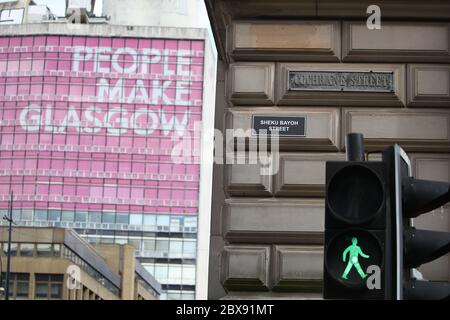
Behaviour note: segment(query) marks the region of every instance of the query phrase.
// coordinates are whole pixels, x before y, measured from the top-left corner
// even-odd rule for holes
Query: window
[[[50,287],[50,295],[51,299],[62,299],[62,280],[61,283],[52,283]]]
[[[155,240],[151,239],[153,240],[143,240],[143,250],[146,251],[154,251],[155,249]]]
[[[20,256],[27,257],[33,256],[34,254],[35,244],[29,243],[21,243],[20,246]]]
[[[114,243],[114,239],[113,237],[109,238],[103,237],[100,239],[100,243],[105,244],[112,244]]]
[[[35,210],[35,212],[34,217],[35,221],[46,221],[47,219],[47,210]]]
[[[185,217],[184,221],[184,225],[185,229],[187,229],[192,232],[195,231],[196,231],[197,225],[197,217]]]
[[[116,223],[123,224],[129,224],[129,215],[126,213],[117,213],[116,219]]]
[[[99,244],[101,239],[100,237],[87,237],[86,239],[89,243],[94,244]]]
[[[10,248],[10,250],[11,256],[15,256],[17,255],[18,247],[18,243],[11,243]],[[8,243],[3,243],[3,251],[6,256],[8,252]]]
[[[196,253],[196,243],[195,239],[194,241],[185,240],[184,242],[183,251],[184,254],[188,254],[191,255]]]
[[[101,221],[101,212],[89,212],[89,222],[100,223]]]
[[[180,265],[169,265],[168,278],[169,283],[179,283],[181,279],[182,273],[182,266]]]
[[[157,240],[156,243],[156,251],[164,252],[168,252],[169,248],[169,241],[167,240]]]
[[[143,218],[142,214],[130,214],[130,224],[133,225],[142,225],[142,222]]]
[[[48,299],[49,294],[48,291],[48,284],[44,283],[36,283],[35,288],[35,298],[38,299]]]
[[[167,293],[167,300],[180,300],[181,296],[181,295],[180,291],[170,290]]]
[[[75,215],[74,211],[62,211],[61,221],[68,222],[72,222],[74,221],[74,217]]]
[[[168,265],[166,264],[155,264],[155,271],[154,276],[158,282],[165,283],[167,283],[167,279]]]
[[[182,241],[180,240],[176,240],[172,239],[170,242],[170,253],[179,254],[183,253],[182,252]]]
[[[196,274],[195,276],[196,271],[195,266],[191,265],[183,265],[182,283],[185,284],[195,284],[195,282]]]
[[[184,300],[193,300],[195,299],[195,295],[194,292],[184,291],[181,294],[181,299]]]
[[[47,274],[35,274],[35,299],[62,299],[63,275]]]
[[[16,283],[16,287],[14,288],[15,292],[15,298],[18,299],[28,299],[29,289],[29,274],[17,274]]]
[[[177,216],[172,216],[170,219],[170,231],[173,232],[182,232],[183,221],[183,217]]]
[[[29,273],[11,273],[9,282],[10,286],[10,290],[9,295],[10,299],[22,300],[23,299],[28,299],[29,287]],[[6,280],[5,282],[6,273],[2,273],[2,280],[1,287],[5,287]]]
[[[61,219],[61,214],[60,210],[48,210],[48,220],[51,221],[58,221],[58,223]]]
[[[21,211],[16,209],[12,210],[12,215],[13,221],[16,221],[21,220]],[[1,219],[3,216],[0,217]]]
[[[154,215],[144,215],[144,225],[147,226],[156,226],[156,216]]]
[[[117,244],[127,244],[128,242],[127,238],[125,237],[117,237],[116,235],[114,243],[115,242]]]
[[[77,211],[76,213],[75,211],[75,221],[78,222],[86,222],[87,220],[88,215],[87,212],[81,212]]]
[[[52,245],[50,244],[37,244],[37,256],[40,257],[48,257],[52,256]]]
[[[33,221],[33,210],[27,209],[22,209],[21,220],[24,221]]]
[[[61,255],[61,245],[59,244],[54,244],[53,247],[53,256],[58,257],[62,256]]]
[[[157,218],[157,225],[159,230],[161,226],[162,227],[165,228],[162,230],[168,230],[170,223],[170,221],[169,216],[165,215],[159,215]]]
[[[113,212],[104,212],[102,216],[102,223],[115,223],[115,213]]]

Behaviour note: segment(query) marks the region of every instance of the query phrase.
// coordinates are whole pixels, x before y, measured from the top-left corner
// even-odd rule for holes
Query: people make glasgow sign
[[[380,72],[366,71],[362,72],[338,71],[311,71],[289,70],[288,79],[289,90],[308,91],[339,91],[362,92],[394,92],[394,77],[392,72]]]

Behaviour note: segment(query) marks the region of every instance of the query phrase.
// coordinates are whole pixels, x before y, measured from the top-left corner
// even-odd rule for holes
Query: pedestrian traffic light
[[[391,262],[386,258],[391,253],[385,250],[391,247],[389,236],[389,198],[386,163],[381,161],[368,162],[364,161],[364,151],[362,135],[358,134],[350,134],[347,138],[347,161],[326,162],[325,232],[323,297],[327,299],[384,299],[386,295],[386,262]],[[379,279],[373,279],[378,285],[367,285],[373,273],[374,277]]]
[[[364,161],[362,134],[350,134],[347,138],[347,161],[326,163],[325,232],[323,297],[330,299],[435,299],[450,298],[450,282],[441,282],[425,281],[416,277],[418,273],[415,269],[424,263],[432,261],[450,251],[450,232],[439,232],[427,230],[418,230],[414,228],[412,218],[436,209],[450,201],[450,183],[415,179],[412,175],[410,160],[402,148],[396,144],[383,151],[382,161]],[[371,284],[371,277],[376,282],[378,277],[378,285]]]
[[[437,299],[450,298],[450,282],[434,282],[415,279],[413,269],[423,264],[434,260],[450,251],[450,233],[415,229],[411,219],[440,207],[450,201],[450,183],[415,179],[411,173],[411,166],[407,155],[400,146],[396,145],[386,149],[383,153],[383,160],[387,165],[389,178],[391,182],[390,193],[392,213],[391,221],[394,226],[391,233],[392,243],[391,252],[393,253],[392,260],[394,272],[391,277],[394,299]]]

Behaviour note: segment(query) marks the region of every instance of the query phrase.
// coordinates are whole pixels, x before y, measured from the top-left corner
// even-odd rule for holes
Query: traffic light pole
[[[13,195],[11,192],[8,214],[10,216],[4,216],[3,219],[8,221],[9,222],[8,229],[8,233],[7,264],[6,268],[5,287],[5,300],[9,300],[10,280],[10,275],[11,253],[11,248],[12,226],[13,221],[12,216],[12,207]]]
[[[402,206],[401,200],[397,196],[395,199],[395,213],[396,243],[396,290],[395,294],[396,296],[396,300],[403,300],[403,234],[403,229]],[[401,194],[402,187],[401,174],[400,175],[401,168],[400,149],[398,145],[394,145],[394,171],[395,194]]]
[[[346,138],[347,139],[346,143],[346,147],[347,161],[365,161],[364,153],[364,149],[363,136],[361,133],[349,133]]]
[[[3,292],[2,290],[4,290],[2,286],[2,279],[3,267],[2,252],[0,252],[0,299],[1,299]]]

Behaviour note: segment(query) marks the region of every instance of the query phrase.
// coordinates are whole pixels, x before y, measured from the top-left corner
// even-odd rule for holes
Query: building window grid
[[[9,76],[2,89],[3,94],[7,93],[5,90],[10,87],[16,86],[16,95],[19,90],[18,88],[27,87],[29,92],[33,92],[37,90],[36,94],[40,94],[36,88],[40,88],[41,96],[45,87],[52,87],[54,91],[50,93],[51,95],[58,94],[59,86],[71,83],[75,88],[78,83],[81,89],[81,94],[75,97],[81,98],[85,92],[92,91],[91,89],[87,90],[91,86],[95,86],[95,83],[88,78],[77,79],[77,77],[68,76],[66,79],[64,76],[55,75],[51,76],[47,75],[38,76],[22,77],[22,79],[18,73],[18,77]],[[61,161],[57,161],[58,154],[63,154],[67,159],[62,161],[64,167],[70,156],[74,156],[79,166],[82,160],[79,153],[68,152],[64,151],[59,152],[55,151],[44,152],[41,154],[29,150],[21,151],[23,155],[22,161],[30,161],[30,165],[26,165],[26,170],[31,171],[36,170],[40,170],[45,172],[53,170],[58,170],[58,165]],[[72,134],[68,134],[64,135],[64,139],[60,139],[56,141],[57,135],[51,135],[51,141],[46,141],[44,138],[45,134],[41,133],[37,134],[30,134],[38,137],[38,141],[35,141],[31,138],[29,133],[24,133],[19,130],[16,133],[17,123],[9,128],[8,124],[12,125],[11,121],[4,127],[5,134],[3,139],[5,143],[11,143],[6,133],[11,132],[13,137],[24,137],[25,144],[33,143],[41,144],[49,142],[53,145],[73,143],[78,144],[80,141],[81,132],[76,135]],[[34,193],[38,194],[44,192],[45,187],[50,193],[51,189],[59,190],[58,193],[64,192],[64,188],[71,186],[71,184],[75,187],[82,184],[79,178],[75,177],[74,179],[63,176],[59,177],[52,174],[49,178],[47,184],[38,183],[38,184]],[[36,65],[39,60],[43,60],[44,66],[52,66],[56,65],[57,70],[59,65],[67,63],[64,59],[68,58],[67,53],[61,53],[45,52],[44,56],[34,57],[34,53],[26,53],[27,57],[29,54],[33,65],[35,64],[34,58],[36,61]],[[128,168],[136,162],[135,158],[147,164],[152,163],[151,156],[141,158],[134,154],[130,157],[117,157],[113,159],[117,164],[117,169],[122,162],[128,163]],[[45,46],[49,45],[53,45],[57,46],[61,44],[62,38],[68,46],[67,37],[48,36],[46,37],[38,37],[45,40]],[[11,181],[13,187],[19,189],[24,186],[29,185],[34,188],[35,182],[32,180],[25,179],[26,175],[25,173],[20,180]],[[187,190],[198,190],[198,183],[193,185],[182,180],[181,181],[184,185],[181,189],[184,198],[186,194]],[[18,155],[15,155],[15,151],[10,153],[15,156],[7,158],[8,151],[4,154],[0,153],[0,159],[4,159],[8,161],[12,167],[13,162],[17,163],[19,159]],[[188,88],[202,89],[203,83],[201,77],[200,79],[187,81],[188,83]],[[11,53],[7,53],[7,61],[10,65],[14,65],[14,59],[20,60],[21,54]],[[16,110],[11,108],[21,107],[23,105],[18,102],[16,104],[4,102],[3,105],[4,110]],[[200,59],[200,61],[193,61],[188,67],[190,76],[193,75],[192,70],[197,63],[200,67],[203,62],[202,58],[198,58],[194,57],[194,60]],[[61,108],[67,109],[69,102],[60,102],[55,104],[55,109],[61,110]],[[161,155],[157,155],[153,161],[158,165],[167,160]],[[190,106],[194,109],[193,113],[197,112],[201,114],[201,107]],[[185,110],[176,105],[172,107],[175,112],[183,112],[178,110]],[[165,187],[157,181],[157,190],[163,190]],[[75,106],[77,110],[83,108],[86,103],[84,102],[80,102],[80,106]],[[127,187],[127,191],[131,192],[134,184],[130,183]],[[182,40],[172,40],[168,42],[176,41],[177,49],[179,49],[179,46]],[[177,188],[172,186],[169,190],[170,198],[173,198],[172,190]],[[47,153],[51,161],[45,160],[44,154]],[[190,49],[193,49],[194,40],[189,43]],[[119,143],[119,148],[121,140],[125,141],[126,135],[124,135],[125,139],[118,139]],[[74,42],[75,37],[70,38],[70,43]],[[187,166],[182,174],[187,174]],[[17,139],[17,144],[20,144],[21,139]],[[43,83],[36,82],[40,78]],[[121,104],[120,108],[125,108],[124,104]],[[13,71],[16,69],[10,70],[7,66],[7,71]],[[86,170],[92,171],[91,166]],[[93,141],[94,135],[89,137]],[[36,177],[40,175],[39,173],[35,173]],[[104,156],[103,161],[108,160]],[[198,179],[198,171],[195,174]],[[99,180],[105,180],[105,178],[99,178]],[[24,192],[18,192],[16,194],[26,193]],[[33,202],[38,202],[41,200],[38,199]],[[170,211],[173,206],[168,207]],[[86,45],[87,38],[84,38]],[[51,217],[51,220],[58,220]],[[15,39],[15,44],[17,44],[17,39]],[[72,139],[75,135],[77,139]],[[118,194],[116,189],[114,194]],[[175,66],[175,64],[171,64],[171,66]],[[194,111],[196,107],[198,111]],[[16,140],[14,140],[14,144],[16,144]],[[195,182],[199,180],[191,180]],[[137,137],[133,136],[134,140]],[[22,64],[18,67],[21,68]],[[77,39],[82,37],[76,37]],[[16,181],[19,185],[15,183]]]
[[[124,231],[118,235],[118,231],[110,235],[98,234],[91,235],[81,234],[82,237],[92,243],[109,243],[130,244],[134,246],[139,256],[169,257],[192,258],[196,258],[196,244],[197,242],[195,238],[175,237],[161,237],[157,235],[147,236],[143,235],[139,237],[128,235]],[[11,249],[12,255],[23,256],[38,256],[42,257],[49,256],[60,256],[60,244],[51,244],[39,243],[36,250],[36,244],[30,243],[12,243]],[[7,247],[3,246],[5,252]]]
[[[11,273],[9,282],[10,286],[9,298],[15,300],[24,300],[28,299],[29,291],[29,281],[30,275],[27,273]],[[0,287],[5,287],[6,281],[6,273],[2,273],[1,277],[2,281],[0,284]]]
[[[11,245],[11,256],[26,257],[60,257],[61,253],[61,245],[53,243],[20,243],[13,242]],[[7,249],[7,244],[7,242],[0,243],[0,247],[4,255],[6,255],[8,250]]]
[[[19,183],[24,189],[28,185],[36,184],[35,193],[38,193],[40,187],[40,191],[44,192],[45,188],[45,185],[50,194],[52,188],[60,191],[64,194],[65,186],[73,185],[78,191],[78,186],[83,186],[82,179],[77,177],[58,177],[57,175],[49,177],[48,182],[40,180],[37,184],[31,179],[26,180],[26,175],[25,173],[21,179],[9,182],[17,189]],[[34,166],[27,166],[27,169],[31,170],[35,170],[35,177],[38,181],[38,170],[44,170],[44,175],[46,170],[51,170],[54,164],[59,166],[58,157],[64,155],[63,165],[66,166],[66,161],[71,161],[71,156],[77,163],[77,169],[79,167],[81,159],[80,156],[81,153],[52,151],[46,152],[51,160],[50,162],[50,168],[45,169],[45,162],[42,162],[41,159],[45,160],[44,153],[40,154],[36,152],[28,151],[23,151],[23,160],[36,158],[30,161]],[[81,97],[86,90],[89,91],[89,87],[94,83],[90,83],[88,78],[74,79],[70,77],[66,79],[58,77],[43,76],[37,77],[39,76],[31,77],[28,82],[29,91],[32,92],[32,86],[39,87],[43,90],[44,86],[54,83],[80,83],[81,91]],[[28,209],[22,211],[22,217],[24,221],[35,221],[41,223],[41,226],[47,220],[53,223],[66,222],[70,224],[71,222],[67,220],[68,215],[63,213],[68,210],[64,209],[49,210],[46,213],[40,212],[33,217],[32,210]],[[151,157],[146,157],[142,158],[132,155],[131,158],[120,158],[120,156],[113,157],[112,160],[115,165],[117,171],[121,163],[129,163],[130,166],[137,161],[142,161],[143,163],[147,163],[146,166],[154,164],[159,165],[165,162],[165,158],[160,155],[156,155],[156,160]],[[59,53],[54,54],[47,51],[41,58],[42,62],[45,66],[54,64],[55,60],[57,66],[61,63],[63,64],[72,61],[66,61],[64,60],[70,58],[67,54]],[[178,224],[163,225],[159,226],[156,224],[148,228],[156,231],[183,232],[191,232],[195,233],[197,231],[197,227],[183,227]],[[14,136],[25,136],[25,144],[34,143],[45,143],[42,133],[38,134],[38,140],[33,142],[31,135],[27,134],[23,134],[20,132],[16,132],[17,125],[7,128],[3,127],[5,133],[12,132]],[[198,190],[198,183],[194,178],[193,182],[187,182],[188,180],[183,181],[183,198],[185,197],[188,190]],[[12,156],[8,157],[8,152],[0,152],[0,160],[4,159],[4,160],[9,161],[11,168],[13,165],[13,161],[19,160],[17,156],[13,152],[9,152]],[[73,134],[66,134],[63,138],[62,144],[79,143],[80,139],[80,133],[74,141]],[[45,45],[54,44],[60,44],[62,37],[48,36],[45,39]],[[0,102],[1,107],[3,104],[2,112],[9,110],[15,110],[20,104],[8,103],[10,104]],[[199,81],[189,82],[189,88],[194,87],[201,89],[203,85],[203,81],[201,78]],[[194,62],[189,65],[189,74],[192,74],[192,70],[197,63],[202,69],[203,61],[203,57],[198,61]],[[70,103],[61,103],[63,102],[55,104],[55,110],[59,110],[62,108],[66,108]],[[105,168],[108,161],[106,153],[103,158],[99,157],[97,160],[104,163],[102,167]],[[51,138],[51,144],[54,145],[61,143],[61,136],[57,142],[56,140],[57,136],[53,135]],[[7,63],[14,64],[14,56],[8,52]],[[12,84],[14,79],[10,79],[10,84],[17,85],[16,92],[18,92],[21,85],[18,77],[16,83]],[[160,185],[159,181],[157,181],[157,190],[164,190],[165,186]],[[87,105],[83,102],[80,102],[76,109],[82,108]],[[0,95],[6,90],[6,86],[2,87],[0,82]],[[183,173],[185,176],[189,173],[185,165]],[[60,90],[60,87],[54,86],[55,94]],[[107,178],[99,178],[98,181],[105,182]],[[131,182],[127,191],[131,192],[132,184]],[[189,45],[191,50],[193,48],[193,42],[191,41]],[[77,203],[74,206],[74,211],[80,211],[77,208]],[[103,204],[99,205],[95,205],[94,207],[99,208],[103,207]],[[129,205],[130,210],[129,213],[131,214],[135,213]],[[109,226],[113,229],[118,227],[116,223],[115,225]],[[73,36],[70,41],[71,45],[75,41]],[[170,189],[170,198],[172,198],[172,193],[174,189]],[[21,60],[22,55],[18,55],[17,61]],[[89,138],[93,141],[95,137],[92,134]],[[84,43],[86,44],[88,38],[84,36]],[[198,109],[192,113],[196,112],[200,113],[202,109]],[[34,205],[38,204],[39,200],[34,200]],[[180,44],[180,39],[177,43],[177,50]],[[34,64],[39,62],[34,60],[30,63]],[[118,139],[120,147],[121,140],[126,141],[123,139]],[[93,170],[92,166],[88,168],[90,172]],[[102,137],[105,142],[106,140],[106,135]],[[19,63],[19,68],[22,68],[22,63]],[[41,168],[41,161],[44,165],[44,168]],[[175,105],[174,110],[176,111],[177,107]],[[198,179],[198,173],[193,174],[196,175]],[[49,43],[50,39],[54,42]],[[118,189],[115,189],[116,195]],[[143,224],[142,226],[143,230],[145,228]],[[38,78],[42,81],[39,83]],[[8,67],[7,71],[11,71]],[[122,104],[120,108],[124,108]],[[98,139],[98,141],[102,141],[102,139]],[[132,240],[130,236],[128,240]],[[48,205],[51,203],[48,200]],[[126,134],[124,138],[128,137]],[[139,160],[135,159],[133,158],[139,158]],[[134,140],[136,137],[132,137]],[[104,141],[104,147],[106,144]]]
[[[180,264],[172,263],[167,263],[156,262],[152,263],[142,263],[145,269],[155,277],[157,281],[164,285],[174,284],[177,285],[195,285],[195,273],[196,269],[194,265],[179,263]],[[170,276],[177,273],[178,277]]]
[[[31,222],[50,223],[59,222],[61,227],[64,224],[70,227],[75,227],[75,223],[80,222],[101,224],[105,229],[115,230],[128,229],[132,226],[147,227],[148,231],[154,231],[174,233],[197,233],[197,216],[150,214],[143,214],[143,219],[140,225],[131,223],[131,216],[134,222],[139,220],[135,218],[138,214],[108,211],[103,212],[99,211],[75,211],[51,209],[15,209],[16,221],[19,225]],[[0,221],[0,224],[5,224],[5,221]],[[106,219],[105,215],[109,216]]]
[[[35,299],[57,300],[61,300],[63,291],[63,283],[64,275],[60,274],[35,274]]]

